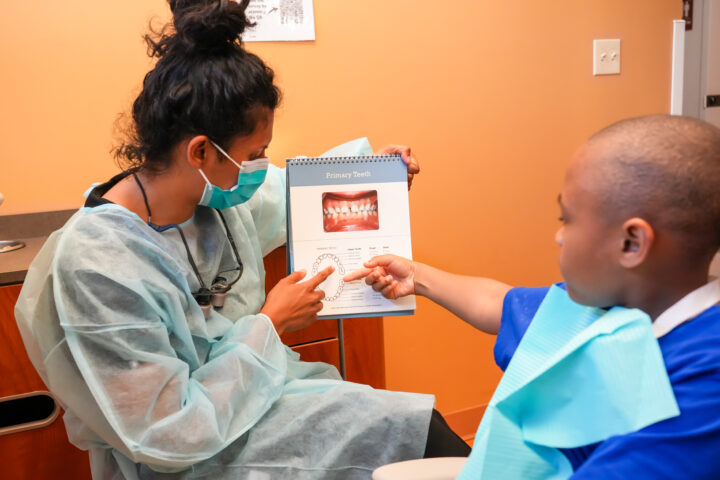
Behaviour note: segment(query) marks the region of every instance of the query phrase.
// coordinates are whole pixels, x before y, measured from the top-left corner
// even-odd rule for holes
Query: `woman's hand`
[[[410,189],[414,175],[420,172],[419,164],[416,158],[412,155],[410,147],[406,146],[390,144],[375,152],[376,155],[386,155],[401,154],[403,161],[408,165],[408,190]]]
[[[374,290],[379,292],[388,299],[395,299],[415,293],[415,286],[414,282],[415,270],[415,265],[411,260],[401,257],[393,255],[383,255],[374,257],[370,260],[364,263],[365,268],[354,271],[344,276],[343,280],[347,282],[359,279],[364,277],[366,284],[371,285]]]
[[[307,274],[304,270],[294,272],[277,283],[270,291],[267,296],[266,301],[260,312],[266,315],[270,318],[279,334],[304,328],[317,321],[317,314],[323,307],[321,300],[326,296],[322,290],[315,290],[335,269],[330,265],[305,282],[299,283]]]

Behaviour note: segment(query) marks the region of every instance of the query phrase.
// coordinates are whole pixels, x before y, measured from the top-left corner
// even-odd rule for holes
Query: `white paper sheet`
[[[249,42],[264,41],[306,41],[315,39],[313,0],[251,0],[246,11],[248,18],[257,25],[245,31],[243,35],[243,41]]]
[[[338,318],[354,315],[372,316],[415,310],[415,297],[411,296],[392,301],[387,299],[360,280],[344,283],[341,278],[347,273],[362,268],[364,262],[375,256],[390,253],[412,259],[406,168],[399,156],[394,162],[394,175],[389,175],[391,161],[371,160],[364,164],[362,160],[320,159],[311,167],[288,163],[290,227],[289,244],[292,270],[307,269],[308,278],[331,264],[336,271],[318,287],[326,293],[319,317]],[[355,180],[366,179],[369,183],[345,182],[344,174]]]

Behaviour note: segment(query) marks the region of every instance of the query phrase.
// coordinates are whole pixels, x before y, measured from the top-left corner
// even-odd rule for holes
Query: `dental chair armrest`
[[[440,457],[438,458],[429,458],[399,462],[390,464],[377,468],[372,475],[372,480],[453,480],[459,475],[467,460],[467,457]]]

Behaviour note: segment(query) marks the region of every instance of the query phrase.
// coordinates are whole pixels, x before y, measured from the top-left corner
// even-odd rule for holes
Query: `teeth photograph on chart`
[[[322,196],[323,226],[325,232],[337,232],[379,230],[379,216],[377,194],[376,189],[350,192],[324,192]]]

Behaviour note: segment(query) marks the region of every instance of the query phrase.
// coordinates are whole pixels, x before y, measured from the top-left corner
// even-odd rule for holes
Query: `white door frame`
[[[720,127],[720,107],[706,108],[706,100],[708,95],[720,95],[720,0],[694,0],[693,29],[685,32],[685,49],[683,91],[683,114],[708,121]]]
[[[705,100],[707,88],[707,54],[709,38],[707,22],[710,0],[694,0],[693,29],[685,32],[685,46],[683,94],[683,114],[705,120]]]

